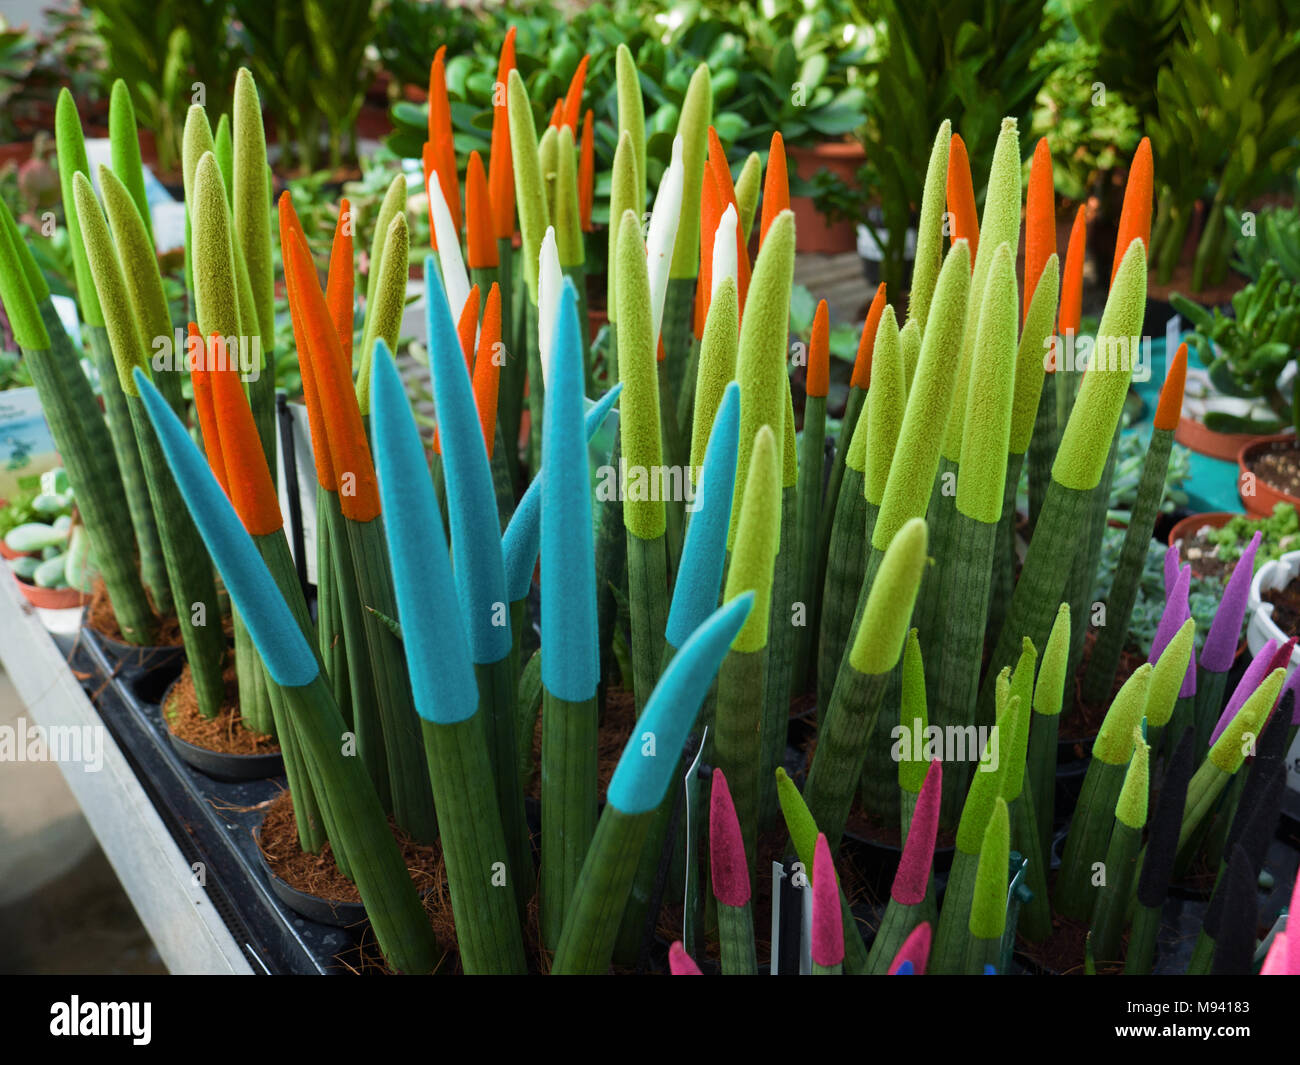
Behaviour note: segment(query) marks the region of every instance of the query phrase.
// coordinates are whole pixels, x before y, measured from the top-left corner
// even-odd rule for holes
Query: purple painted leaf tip
[[[925,898],[936,843],[942,784],[942,762],[936,759],[930,763],[915,809],[896,875],[891,890],[891,897],[901,905],[918,906]]]
[[[844,956],[843,922],[840,908],[838,883],[828,844],[824,835],[819,832],[814,853],[811,947],[812,960],[819,965],[829,967],[842,964]]]
[[[1269,639],[1251,661],[1233,692],[1214,729],[1208,745],[1212,747],[1217,739],[1248,699],[1272,671],[1274,659],[1278,651],[1276,639]]]
[[[889,975],[897,974],[899,969],[904,962],[911,962],[916,975],[925,975],[932,939],[932,930],[929,921],[920,924],[909,934],[890,966]]]
[[[749,871],[737,815],[725,776],[720,769],[715,769],[713,774],[710,807],[710,844],[713,893],[721,904],[737,907],[746,905],[751,898]]]
[[[685,950],[681,941],[676,941],[670,946],[669,955],[669,962],[671,975],[703,975],[699,967]]]
[[[1228,581],[1201,651],[1200,664],[1204,669],[1218,673],[1226,673],[1230,668],[1237,649],[1254,571],[1254,561],[1261,534],[1257,531],[1239,558]]]

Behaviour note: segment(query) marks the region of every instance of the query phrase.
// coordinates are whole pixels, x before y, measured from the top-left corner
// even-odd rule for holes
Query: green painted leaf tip
[[[951,139],[951,122],[945,119],[940,126],[933,143],[925,178],[914,260],[915,264],[908,308],[908,321],[917,321],[919,330],[924,331],[943,258],[943,221],[946,208],[946,192],[949,154]]]
[[[739,337],[739,312],[737,285],[735,277],[727,276],[720,281],[711,301],[701,342],[695,392],[691,450],[691,477],[695,479],[703,463],[716,412],[728,384],[734,379]]]
[[[785,772],[784,768],[778,767],[776,771],[778,801],[798,859],[811,869],[818,831],[815,821],[796,785]]]
[[[78,221],[73,179],[77,172],[89,176],[89,167],[81,123],[73,97],[66,87],[60,90],[57,100],[55,116],[56,146],[61,193],[76,283],[78,301],[82,319],[89,326],[102,326],[104,322],[100,301],[91,274]]]
[[[958,397],[965,397],[969,391],[978,321],[982,312],[984,293],[995,258],[1002,244],[1009,244],[1014,262],[1018,250],[1021,213],[1021,176],[1018,128],[1015,119],[1005,118],[1002,123],[991,164],[983,214],[981,218],[978,245],[972,272],[965,330],[956,384]],[[964,401],[953,404],[947,423],[943,446],[943,456],[955,461],[960,458],[966,411]]]
[[[900,723],[910,736],[915,735],[924,736],[928,723],[928,715],[923,661],[917,629],[912,627],[907,634],[903,655],[900,709]],[[904,743],[903,756],[899,760],[898,777],[900,788],[913,794],[920,794],[929,764],[928,758],[911,759],[912,743]]]
[[[583,264],[585,259],[579,205],[577,170],[577,154],[572,131],[566,124],[558,132],[555,193],[556,211],[555,223],[558,257],[562,267],[569,268]]]
[[[1009,814],[1006,802],[1000,796],[995,802],[981,843],[968,928],[973,937],[989,940],[1001,938],[1005,930],[1006,909],[1010,853],[1010,837]]]
[[[1167,644],[1154,666],[1149,685],[1145,714],[1149,727],[1162,727],[1168,724],[1173,714],[1180,691],[1185,679],[1194,645],[1195,629],[1195,620],[1189,617]]]
[[[906,390],[900,332],[892,306],[886,305],[880,319],[873,349],[871,383],[866,402],[870,409],[866,444],[864,494],[868,501],[878,507],[883,497],[895,451],[906,405]]]
[[[926,513],[938,467],[943,428],[951,406],[955,384],[952,363],[954,353],[961,350],[970,285],[970,246],[964,239],[954,242],[946,257],[936,285],[929,326],[922,335],[919,360],[872,539],[872,546],[883,551],[906,521]]]
[[[1231,774],[1239,769],[1247,754],[1254,751],[1259,735],[1278,696],[1285,678],[1286,669],[1280,668],[1272,671],[1249,697],[1223,731],[1210,750],[1207,759],[1224,772]]]
[[[366,287],[366,297],[360,357],[363,364],[367,352],[371,352],[375,333],[375,292],[382,269],[384,247],[393,218],[405,212],[407,189],[405,176],[399,173],[390,183],[375,220],[371,241],[369,268]],[[369,373],[360,376],[368,381]]]
[[[215,155],[215,144],[211,127],[205,108],[201,105],[195,104],[188,109],[182,137],[182,172],[186,203],[192,202],[196,173],[199,161],[204,155],[210,152]]]
[[[242,331],[228,209],[223,180],[214,155],[209,151],[196,161],[190,212],[191,237],[193,250],[195,301],[199,330],[205,338],[215,333],[223,337],[240,336]]]
[[[681,109],[677,130],[683,141],[682,161],[684,181],[680,216],[669,273],[669,278],[692,278],[697,276],[699,265],[699,232],[702,183],[707,149],[708,129],[712,121],[712,90],[708,64],[701,62],[691,77]]]
[[[624,133],[630,136],[633,167],[632,176],[635,199],[626,205],[621,205],[618,214],[614,213],[612,200],[610,218],[621,217],[621,209],[632,208],[640,218],[645,209],[647,175],[645,121],[644,105],[636,63],[626,43],[620,43],[616,51],[616,84],[618,127],[620,144]]]
[[[1108,764],[1121,765],[1126,764],[1132,753],[1133,729],[1138,726],[1145,712],[1150,681],[1153,668],[1150,663],[1144,663],[1132,674],[1116,694],[1099,730],[1092,749],[1093,756]]]
[[[740,507],[740,520],[728,571],[724,602],[747,591],[754,591],[753,609],[731,645],[735,651],[756,652],[767,645],[772,581],[779,540],[781,505],[780,467],[775,435],[770,426],[762,425],[754,436],[749,465],[749,475]]]
[[[233,141],[229,116],[225,114],[220,114],[214,136],[214,154],[221,172],[229,203],[231,203],[234,176],[233,171]]]
[[[1052,471],[1052,478],[1067,488],[1089,491],[1099,483],[1113,436],[1120,416],[1140,343],[1145,307],[1147,275],[1146,256],[1142,240],[1135,239],[1125,254],[1110,290],[1102,317],[1090,366],[1084,375],[1074,407],[1063,433]]]
[[[93,282],[107,311],[104,322],[123,391],[132,396],[139,394],[131,371],[138,366],[147,376],[150,372],[130,304],[125,281],[107,221],[86,175],[79,172],[73,175],[73,191],[79,225]]]
[[[854,470],[865,477],[869,437],[870,405],[870,389],[866,400],[863,404],[851,438],[845,461],[847,467]]]
[[[770,426],[778,439],[784,441],[788,383],[786,352],[790,292],[792,284],[795,248],[794,218],[792,212],[784,211],[773,222],[756,262],[749,286],[739,335],[736,378],[740,386],[740,429],[741,451],[737,468],[735,500],[743,499],[749,464],[746,442],[753,440],[760,426]],[[734,544],[741,508],[733,503],[729,545]]]
[[[850,654],[850,664],[863,674],[881,674],[893,669],[899,660],[927,556],[928,531],[924,519],[917,517],[905,523],[886,549],[866,603]]]
[[[1018,293],[1010,244],[1003,243],[994,252],[977,327],[967,394],[954,396],[954,404],[965,402],[964,430],[961,444],[956,507],[961,513],[985,524],[997,524],[1002,512],[1015,383],[1018,319]]]
[[[369,346],[362,352],[356,388],[359,408],[364,417],[370,413],[371,369],[375,343],[382,339],[390,351],[396,351],[405,307],[409,267],[409,231],[405,211],[399,211],[391,217],[386,233],[374,293],[374,302],[367,315]]]
[[[1145,826],[1148,810],[1149,780],[1149,746],[1142,740],[1140,728],[1134,732],[1134,748],[1116,806],[1116,819],[1128,827],[1139,830]]]
[[[981,754],[981,765],[972,774],[972,780],[962,811],[956,836],[956,846],[961,852],[972,856],[979,853],[985,831],[997,799],[1001,796],[1008,759],[1002,758],[1001,737],[1011,735],[1014,716],[1019,714],[1019,706],[1011,707],[1012,698],[1008,694],[998,701],[995,730],[991,732]]]
[[[516,188],[516,207],[519,219],[524,263],[524,274],[530,297],[535,306],[538,301],[538,283],[539,257],[542,240],[550,223],[538,151],[538,139],[527,91],[517,69],[512,69],[508,77],[507,95],[512,157]]]
[[[1006,763],[1004,783],[1001,793],[1009,803],[1021,795],[1027,758],[1032,712],[1031,703],[1037,657],[1037,651],[1031,639],[1024,637],[1022,643],[1022,652],[1011,678],[1008,695],[1008,705],[1015,705],[1016,711],[1011,720],[1011,732],[1003,741],[1004,748],[1000,756]]]
[[[28,290],[38,305],[50,297],[50,290],[38,265],[26,241],[18,230],[17,225],[7,204],[0,197],[0,223],[8,233],[22,273],[25,278]]]
[[[1054,253],[1047,260],[1031,300],[1029,312],[1025,320],[1016,357],[1014,394],[1009,449],[1012,454],[1024,454],[1028,449],[1032,436],[1045,377],[1046,341],[1053,334],[1058,303],[1059,283],[1059,259]]]
[[[125,184],[108,167],[100,166],[99,173],[103,201],[120,263],[125,277],[132,312],[140,339],[148,350],[154,350],[160,339],[171,337],[172,325],[152,240]]]
[[[617,239],[620,227],[611,221],[622,218],[624,212],[630,210],[640,219],[644,210],[644,184],[638,177],[638,165],[633,134],[625,128],[620,135],[613,161],[609,207],[608,248],[607,264],[617,263]],[[607,269],[607,307],[611,323],[617,323],[617,302],[616,291],[617,269]]]
[[[649,482],[663,464],[656,353],[654,344],[647,260],[638,217],[629,209],[621,216],[616,267],[620,279],[618,287],[617,357],[623,390],[619,401],[622,456],[625,461],[629,483],[625,488],[623,511],[625,527],[642,539],[653,539],[665,533],[666,517],[662,496],[657,491],[651,499]],[[633,479],[639,480],[645,490],[634,490]]]
[[[914,320],[909,320],[900,331],[900,338],[906,393],[910,394],[920,356],[921,346],[921,330],[919,324]]]
[[[152,225],[145,187],[135,111],[126,82],[120,78],[114,80],[110,97],[109,118],[110,156],[112,169],[126,187],[141,217],[152,246]]]
[[[23,242],[7,205],[0,199],[0,212],[3,218],[3,225],[0,229],[0,296],[16,342],[21,349],[43,351],[50,348],[51,342],[41,317],[22,261],[24,253],[30,255]]]
[[[237,73],[233,101],[233,187],[232,192],[234,232],[247,267],[257,321],[264,351],[272,350],[274,337],[274,271],[271,231],[271,201],[266,192],[267,154],[260,99],[254,78],[249,69],[241,67]]]
[[[750,153],[745,162],[735,184],[740,230],[743,240],[747,243],[757,211],[762,181],[762,159],[756,151]]]
[[[1059,714],[1062,708],[1070,646],[1071,630],[1070,607],[1064,603],[1059,606],[1044,650],[1033,695],[1033,710],[1040,714],[1051,716]]]

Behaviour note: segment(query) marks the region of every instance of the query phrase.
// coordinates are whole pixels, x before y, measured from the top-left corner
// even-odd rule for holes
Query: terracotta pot
[[[1300,498],[1290,495],[1268,483],[1250,469],[1249,461],[1261,451],[1270,449],[1274,443],[1287,442],[1294,445],[1296,440],[1294,432],[1252,438],[1240,448],[1237,454],[1239,496],[1248,513],[1257,517],[1270,517],[1277,502],[1285,502],[1300,510]],[[1242,491],[1243,486],[1249,482],[1254,491],[1248,495]]]
[[[3,538],[0,538],[0,558],[11,560],[23,557],[27,557],[33,554],[29,552],[17,552],[9,548],[4,542]]]
[[[35,607],[47,609],[68,609],[82,607],[89,601],[90,596],[73,587],[53,588],[46,588],[15,578],[24,596]]]
[[[1197,530],[1205,526],[1210,526],[1214,528],[1222,528],[1234,517],[1239,515],[1229,512],[1207,512],[1188,516],[1175,523],[1170,530],[1167,540],[1168,545],[1172,546],[1180,539],[1190,538]]]
[[[810,197],[791,197],[790,205],[795,215],[797,252],[836,254],[854,250],[857,245],[857,223],[849,219],[830,222],[818,211]],[[787,152],[800,179],[811,180],[818,172],[827,171],[855,185],[857,172],[867,156],[859,143],[846,141],[820,143],[813,147],[789,146]]]
[[[14,162],[20,164],[26,161],[31,157],[33,146],[33,141],[16,141],[0,145],[0,166],[10,162]]]
[[[1175,431],[1175,441],[1197,453],[1225,461],[1235,461],[1242,447],[1260,439],[1256,434],[1243,434],[1221,433],[1208,429],[1202,422],[1186,417],[1181,417]]]

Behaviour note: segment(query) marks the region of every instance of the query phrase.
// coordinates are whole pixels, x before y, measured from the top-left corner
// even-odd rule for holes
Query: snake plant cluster
[[[1290,646],[1265,648],[1234,692],[1225,690],[1252,567],[1246,552],[1195,661],[1187,571],[1168,565],[1166,612],[1146,665],[1119,678],[1120,653],[1162,493],[1187,359],[1180,350],[1164,387],[1119,565],[1092,602],[1123,401],[1140,352],[1154,167],[1146,141],[1133,159],[1108,297],[1088,370],[1062,355],[1079,333],[1086,222],[1081,211],[1059,264],[1050,150],[1038,143],[1023,190],[1018,128],[1003,122],[979,213],[962,139],[940,127],[922,187],[915,270],[906,301],[880,287],[867,315],[839,437],[827,437],[828,313],[821,304],[806,344],[788,337],[795,239],[782,137],[734,173],[714,126],[708,68],[694,72],[659,188],[648,190],[644,90],[631,52],[621,46],[608,234],[591,236],[591,112],[581,121],[584,65],[554,110],[525,94],[509,34],[500,56],[489,159],[456,153],[441,50],[432,65],[423,175],[433,239],[420,270],[435,431],[423,436],[397,364],[410,261],[405,178],[396,175],[374,219],[341,204],[323,284],[289,194],[273,202],[257,89],[246,70],[236,79],[227,145],[201,106],[190,109],[184,141],[189,321],[170,322],[153,251],[129,96],[116,92],[112,164],[90,174],[72,98],[59,99],[57,139],[85,340],[101,374],[103,414],[7,209],[0,246],[0,293],[44,403],[123,635],[148,644],[163,612],[177,614],[202,712],[216,713],[223,667],[236,665],[242,726],[275,735],[282,749],[302,850],[331,853],[360,893],[387,964],[410,974],[438,969],[445,957],[388,825],[442,848],[460,966],[466,973],[599,973],[644,961],[667,898],[685,900],[671,970],[755,973],[760,848],[796,861],[812,896],[811,973],[1005,972],[1013,937],[1039,943],[1063,917],[1091,928],[1090,959],[1148,970],[1168,883],[1199,860],[1218,872],[1217,913],[1194,964],[1230,972],[1251,964],[1240,885],[1258,873],[1295,703],[1281,689]],[[287,291],[316,471],[316,610],[297,579],[276,496],[274,303],[277,276]],[[896,879],[872,938],[836,871],[855,810],[899,828],[903,842]],[[1050,880],[1059,720],[1081,699],[1105,711],[1059,869]],[[615,688],[632,698],[637,719],[602,797],[597,741]],[[818,737],[805,773],[785,771],[792,699],[816,694]],[[589,344],[585,259],[607,253],[609,348]],[[941,830],[955,832],[955,854],[940,905],[932,863]],[[1027,470],[1032,532],[1020,557],[1014,495]],[[187,358],[159,369],[153,342],[181,328]],[[540,732],[540,814],[532,820],[524,797]],[[1294,956],[1279,935],[1266,967],[1286,972]],[[796,426],[792,370],[805,376],[802,427]],[[369,232],[368,274],[360,287],[355,241]],[[619,490],[594,491],[593,458]]]

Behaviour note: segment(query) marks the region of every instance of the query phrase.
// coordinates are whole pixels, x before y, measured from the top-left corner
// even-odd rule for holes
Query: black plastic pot
[[[158,691],[164,690],[179,673],[185,662],[183,646],[142,646],[130,645],[105,635],[87,624],[88,609],[82,616],[82,637],[93,641],[108,665],[111,673],[134,687],[151,681],[161,686]],[[154,701],[148,698],[151,693],[142,691],[142,697]]]
[[[265,779],[284,775],[283,757],[279,751],[260,754],[237,754],[215,751],[195,745],[177,736],[168,727],[167,736],[174,750],[187,764],[217,780],[230,781],[245,781]],[[159,703],[160,711],[164,708],[177,681],[173,680],[167,687]],[[165,711],[162,716],[166,728]]]
[[[254,840],[257,845],[257,857],[275,896],[288,908],[312,921],[338,928],[350,928],[363,922],[368,918],[363,903],[328,899],[301,891],[291,885],[273,871],[260,846],[260,825],[254,832]]]
[[[246,953],[254,972],[281,974],[325,974],[355,971],[365,927],[345,929],[311,920],[288,908],[275,894],[262,868],[254,835],[267,805],[285,789],[283,778],[236,782],[215,780],[184,763],[170,742],[158,702],[140,702],[94,640],[82,640],[71,648],[70,666],[87,678],[84,685],[108,731],[124,754],[186,859],[205,869],[205,893]]]

